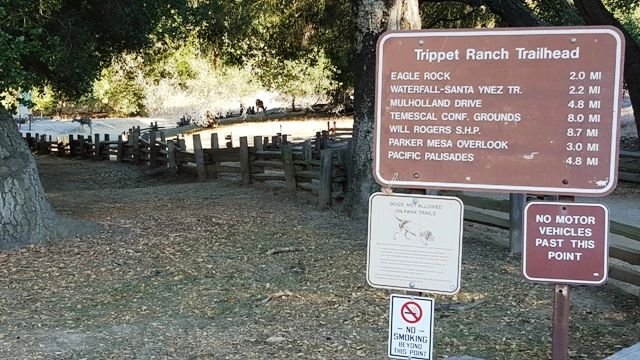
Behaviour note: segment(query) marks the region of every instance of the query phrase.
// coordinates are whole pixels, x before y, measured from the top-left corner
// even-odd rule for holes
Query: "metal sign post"
[[[570,300],[570,284],[599,285],[607,280],[609,220],[607,207],[601,204],[585,204],[573,203],[573,197],[560,197],[566,202],[530,202],[525,209],[523,267],[523,273],[526,278],[533,281],[554,283],[553,321],[552,338],[552,359],[567,360],[568,350]]]

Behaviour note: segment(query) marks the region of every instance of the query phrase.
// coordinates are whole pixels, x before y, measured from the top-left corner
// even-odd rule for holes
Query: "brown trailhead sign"
[[[379,38],[377,52],[374,161],[374,175],[379,184],[398,187],[424,187],[472,190],[603,196],[612,191],[616,185],[624,38],[614,27],[560,27],[554,28],[492,29],[474,30],[389,32]]]
[[[529,280],[546,282],[597,285],[604,283],[607,279],[608,263],[608,250],[609,220],[607,207],[601,204],[541,202],[530,202],[525,209],[523,271],[524,276]]]

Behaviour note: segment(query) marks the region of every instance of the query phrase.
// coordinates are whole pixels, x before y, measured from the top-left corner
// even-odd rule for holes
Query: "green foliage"
[[[234,65],[257,64],[267,87],[285,89],[286,78],[297,82],[290,69],[297,68],[307,72],[299,76],[309,76],[307,68],[317,62],[322,64],[328,58],[332,69],[328,73],[326,68],[317,71],[332,76],[333,83],[345,87],[351,85],[352,61],[353,21],[351,3],[338,0],[298,0],[292,1],[266,0],[257,2],[248,0],[224,1],[208,1],[199,3],[194,10],[195,17],[199,19],[198,36],[211,50],[215,58]],[[286,77],[277,81],[269,77],[281,74]],[[276,69],[276,64],[287,64],[286,68]],[[317,88],[327,88],[322,84],[318,84]],[[312,59],[317,55],[324,59]],[[290,88],[301,88],[292,84]],[[280,84],[274,86],[274,80]]]
[[[275,57],[267,57],[254,65],[256,69],[256,73],[262,84],[264,84],[269,88],[292,98],[292,103],[294,103],[296,98],[308,96],[328,94],[334,91],[340,85],[333,78],[336,70],[331,64],[328,58],[322,52],[310,53],[307,57],[291,60],[278,61]]]
[[[164,16],[171,13],[172,9],[185,1],[175,0],[158,0],[151,4],[144,1],[118,0],[4,0],[0,5],[0,93],[4,93],[9,89],[28,89],[48,84],[57,92],[73,98],[78,98],[90,88],[94,78],[105,64],[115,55],[129,49],[136,49],[150,45],[149,35]]]
[[[32,101],[33,105],[32,109],[34,113],[51,114],[55,111],[58,105],[59,100],[53,90],[50,86],[46,86],[41,89],[35,88],[31,91],[32,97]]]
[[[490,27],[494,27],[496,20],[495,15],[491,13],[486,6],[472,6],[459,2],[431,3],[423,1],[420,5],[420,10],[423,28],[467,28]]]
[[[610,0],[604,2],[607,7],[621,23],[625,29],[629,32],[636,42],[640,43],[640,0]]]
[[[126,116],[137,115],[141,115],[145,113],[145,108],[144,104],[145,94],[143,86],[142,59],[138,56],[130,54],[125,54],[120,57],[113,60],[110,66],[102,70],[100,78],[94,83],[93,90],[93,97],[96,99],[97,103],[102,105],[104,109],[116,114]]]
[[[583,25],[584,23],[581,17],[573,5],[573,4],[566,0],[532,0],[525,2],[529,7],[533,11],[534,15],[546,23],[557,26],[578,25]]]

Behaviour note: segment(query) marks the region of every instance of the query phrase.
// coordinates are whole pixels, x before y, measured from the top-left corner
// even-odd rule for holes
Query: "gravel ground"
[[[319,211],[313,204],[290,196],[281,190],[268,187],[241,187],[233,177],[202,183],[144,168],[112,163],[39,157],[39,168],[48,197],[62,215],[97,222],[103,229],[95,235],[34,245],[18,250],[0,252],[0,359],[386,359],[389,291],[370,288],[365,281],[367,223],[348,219],[336,210]],[[435,358],[445,358],[463,354],[489,359],[545,359],[550,357],[552,286],[526,282],[521,274],[520,259],[507,252],[507,232],[479,225],[465,224],[461,292],[455,296],[436,296]],[[597,287],[572,287],[570,359],[600,359],[640,340],[640,307],[637,299],[607,286]],[[268,255],[269,250],[286,246],[296,251]]]

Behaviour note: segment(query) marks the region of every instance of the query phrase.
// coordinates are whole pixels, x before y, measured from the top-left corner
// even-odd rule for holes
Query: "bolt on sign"
[[[457,198],[438,196],[374,193],[369,199],[369,215],[367,265],[367,282],[374,287],[447,294],[455,294],[460,290],[462,243],[463,203]]]
[[[523,274],[528,279],[534,281],[568,284],[601,285],[606,281],[608,269],[608,247],[609,225],[608,207],[601,204],[589,204],[546,202],[530,202],[525,208],[523,264]]]
[[[392,294],[390,302],[389,336],[388,347],[388,357],[396,359],[428,360],[433,359],[434,308],[434,299],[423,297],[414,297]]]
[[[374,176],[379,184],[396,187],[416,187],[509,192],[604,196],[616,187],[624,40],[623,35],[614,27],[557,27],[553,28],[535,28],[432,31],[397,31],[384,33],[378,41],[377,50],[374,157]]]

